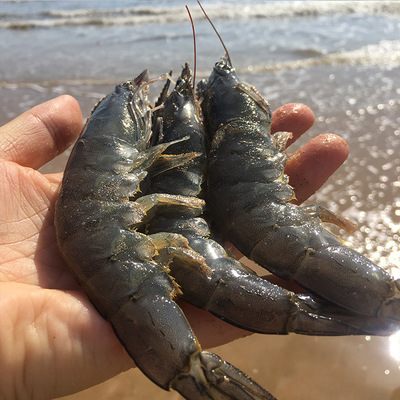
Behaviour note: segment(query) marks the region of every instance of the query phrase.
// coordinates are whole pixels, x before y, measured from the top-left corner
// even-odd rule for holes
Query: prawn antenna
[[[220,41],[224,49],[228,59],[230,65],[232,68],[232,64],[230,56],[228,51],[221,37],[213,23],[209,17],[201,4],[199,0],[197,0],[197,2],[201,9],[203,13],[211,25]]]
[[[190,22],[192,27],[193,37],[193,44],[194,58],[193,63],[194,61],[193,70],[193,76],[192,83],[193,87],[195,87],[195,83],[197,64],[197,60],[196,41],[196,36],[195,32],[194,23],[188,6],[187,5],[185,6],[189,16]]]

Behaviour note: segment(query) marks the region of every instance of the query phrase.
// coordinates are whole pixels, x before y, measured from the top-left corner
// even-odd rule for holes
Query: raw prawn
[[[147,98],[148,75],[145,71],[134,80],[116,86],[115,91],[100,101],[94,109],[82,135],[73,149],[64,176],[61,191],[57,202],[55,222],[59,247],[71,271],[102,316],[110,322],[117,336],[137,365],[150,379],[164,389],[173,388],[189,399],[274,399],[271,395],[240,371],[217,356],[202,350],[182,311],[173,299],[181,292],[167,266],[172,260],[201,269],[207,269],[204,259],[191,249],[183,236],[171,233],[159,232],[148,236],[139,231],[151,216],[160,212],[188,213],[194,216],[202,214],[204,201],[200,199],[166,194],[141,195],[140,186],[147,174],[163,171],[172,162],[176,165],[187,162],[196,155],[192,154],[165,157],[161,154],[174,142],[149,146],[151,135],[151,112]]]
[[[207,132],[212,140],[207,173],[207,206],[218,229],[229,240],[245,255],[281,278],[295,281],[304,288],[334,304],[358,314],[374,318],[380,318],[396,324],[400,321],[400,283],[381,268],[362,255],[343,245],[338,238],[323,228],[321,221],[332,222],[344,228],[348,227],[346,220],[319,206],[302,207],[291,204],[294,194],[284,170],[288,156],[283,152],[288,135],[284,133],[270,135],[271,114],[268,104],[254,88],[240,80],[226,55],[215,66],[208,80],[200,82],[198,89]]]

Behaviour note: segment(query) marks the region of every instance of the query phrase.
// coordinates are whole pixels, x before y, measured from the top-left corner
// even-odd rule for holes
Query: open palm
[[[74,99],[68,96],[61,96],[26,112],[0,129],[0,355],[0,398],[15,399],[47,399],[75,392],[103,381],[134,365],[114,335],[111,327],[97,312],[71,276],[57,246],[54,223],[54,209],[62,174],[43,175],[36,170],[63,151],[77,138],[82,126],[82,116],[78,105]],[[347,147],[345,142],[336,136],[322,136],[296,155],[287,167],[292,170],[292,185],[298,186],[298,198],[303,200],[315,191],[347,157]],[[208,314],[183,303],[183,308],[205,347],[217,345],[245,335],[244,331],[221,322]],[[273,130],[292,130],[297,137],[312,125],[313,119],[312,113],[304,106],[291,104],[283,107],[275,113]],[[320,168],[310,168],[322,152],[325,154]]]

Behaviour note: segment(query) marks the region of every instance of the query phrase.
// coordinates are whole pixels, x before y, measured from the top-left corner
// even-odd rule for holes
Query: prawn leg
[[[302,209],[305,213],[309,214],[310,216],[319,218],[323,222],[325,222],[333,224],[343,229],[349,233],[354,233],[357,229],[357,225],[348,219],[336,214],[331,211],[320,205],[311,205],[309,206],[303,206]]]
[[[153,258],[159,263],[163,265],[169,265],[174,259],[178,259],[186,265],[190,265],[193,268],[198,268],[205,276],[210,275],[210,270],[207,265],[204,258],[198,253],[188,247],[188,240],[183,235],[167,232],[158,232],[147,236],[152,240],[158,255]]]
[[[204,200],[199,199],[195,197],[190,197],[160,193],[156,193],[143,196],[137,199],[136,203],[140,205],[147,216],[146,218],[149,218],[157,213],[166,212],[178,212],[180,211],[188,213],[194,216],[198,216],[202,213],[205,204]]]

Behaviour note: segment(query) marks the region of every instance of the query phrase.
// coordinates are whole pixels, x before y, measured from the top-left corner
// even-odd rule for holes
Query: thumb
[[[64,95],[39,105],[27,111],[0,128],[0,157],[6,160],[15,162],[23,166],[31,167],[37,169],[65,150],[76,139],[82,127],[82,116],[80,108],[76,100],[72,96]]]

